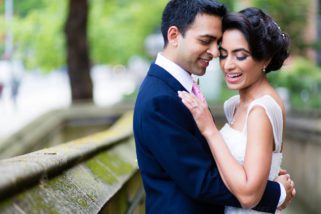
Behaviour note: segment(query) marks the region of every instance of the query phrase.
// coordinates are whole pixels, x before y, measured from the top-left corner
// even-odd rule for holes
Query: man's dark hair
[[[225,6],[215,0],[170,0],[166,6],[163,12],[161,29],[164,41],[164,46],[166,47],[168,43],[167,35],[168,29],[172,26],[176,26],[182,35],[184,36],[190,25],[194,22],[195,18],[198,14],[203,14],[214,15],[222,17],[226,14],[227,11]]]

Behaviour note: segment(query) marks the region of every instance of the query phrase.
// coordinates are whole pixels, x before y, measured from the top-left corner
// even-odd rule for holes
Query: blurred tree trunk
[[[72,102],[87,101],[92,101],[93,97],[93,89],[92,82],[90,76],[90,65],[89,52],[87,40],[87,34],[88,4],[88,0],[69,0],[69,10],[68,15],[65,26],[65,31],[67,51],[67,67],[70,81],[72,98]]]

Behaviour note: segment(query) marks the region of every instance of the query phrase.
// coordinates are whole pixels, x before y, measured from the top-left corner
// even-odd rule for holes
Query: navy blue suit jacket
[[[146,194],[146,212],[151,214],[164,213],[223,213],[225,205],[240,207],[239,202],[229,191],[225,186],[221,178],[206,141],[199,131],[190,112],[182,103],[176,91],[185,90],[181,84],[165,70],[156,64],[152,64],[145,79],[142,84],[136,101],[134,113],[134,122],[133,126],[136,145],[137,158]],[[256,209],[267,212],[274,212],[276,208],[280,195],[280,189],[279,184],[272,182],[268,182],[266,190],[262,199]]]

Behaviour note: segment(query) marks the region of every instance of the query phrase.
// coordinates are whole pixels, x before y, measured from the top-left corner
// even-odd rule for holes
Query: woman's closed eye
[[[236,56],[236,59],[240,61],[242,61],[246,59],[247,59],[248,56],[246,55],[238,55],[240,56]]]
[[[227,54],[224,54],[220,53],[219,58],[220,59],[222,60],[223,59],[227,58]]]
[[[227,53],[220,48],[219,49],[219,59],[225,59],[227,57]]]
[[[236,55],[235,58],[239,61],[243,61],[247,59],[248,55]],[[225,59],[226,59],[228,55],[226,53],[220,52],[219,59],[222,59],[220,60]]]
[[[251,56],[251,53],[247,50],[243,48],[239,49],[234,51],[235,57],[238,61],[243,61],[247,59],[247,58]]]

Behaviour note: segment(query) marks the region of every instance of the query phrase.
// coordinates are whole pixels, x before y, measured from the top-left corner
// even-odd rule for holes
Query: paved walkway
[[[62,73],[57,73],[49,76],[45,76],[37,74],[26,74],[21,83],[16,103],[14,103],[11,97],[10,91],[8,87],[5,89],[1,100],[0,101],[0,112],[1,116],[0,125],[0,139],[8,136],[38,116],[51,109],[57,108],[69,105],[70,101],[70,98],[67,80]]]

